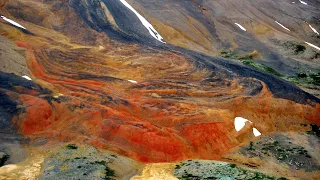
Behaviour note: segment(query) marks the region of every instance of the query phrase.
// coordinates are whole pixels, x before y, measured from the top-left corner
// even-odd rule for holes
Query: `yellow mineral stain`
[[[44,160],[44,156],[39,153],[32,153],[30,152],[28,157],[23,162],[16,164],[11,164],[0,167],[0,179],[3,180],[3,179],[8,180],[14,179],[27,180],[37,180],[41,172],[41,164],[42,166]]]
[[[142,171],[141,175],[138,175],[131,178],[131,180],[178,180],[176,179],[178,178],[174,177],[173,172],[176,164],[174,163],[154,163],[150,164],[147,164]]]

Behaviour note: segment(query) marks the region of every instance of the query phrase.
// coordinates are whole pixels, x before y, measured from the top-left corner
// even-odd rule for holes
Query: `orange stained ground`
[[[251,131],[236,132],[233,124],[234,118],[238,116],[246,118],[252,121],[255,127],[263,134],[279,131],[302,131],[301,123],[308,123],[315,122],[319,124],[320,105],[312,106],[298,104],[288,100],[274,98],[265,86],[260,94],[254,97],[245,96],[246,89],[237,84],[237,80],[231,80],[229,87],[216,87],[209,90],[200,87],[196,80],[206,77],[206,70],[196,69],[185,59],[178,55],[163,54],[161,58],[174,62],[171,58],[176,58],[187,65],[175,71],[166,70],[167,74],[157,71],[149,71],[151,74],[139,78],[139,86],[125,81],[105,81],[105,79],[77,78],[77,69],[73,70],[76,74],[72,75],[65,72],[63,67],[41,51],[33,49],[19,41],[19,47],[29,47],[27,63],[38,83],[52,90],[54,94],[60,93],[67,100],[53,101],[49,102],[36,92],[28,91],[20,87],[21,96],[17,97],[26,111],[16,118],[22,133],[32,138],[41,136],[49,139],[69,142],[76,141],[89,143],[101,148],[105,148],[143,162],[165,162],[196,158],[203,159],[218,159],[224,154],[241,143],[254,138]],[[124,69],[114,74],[120,79],[129,79],[133,67],[125,65],[129,62],[118,62],[113,68]],[[149,64],[137,66],[132,74],[148,71],[151,62],[157,67],[157,56],[154,60],[150,59]],[[183,78],[186,83],[179,86],[175,86],[161,78],[162,76],[181,81]],[[217,99],[217,94],[237,96],[230,100],[224,101]],[[194,70],[192,75],[187,74],[182,78],[175,75]],[[99,63],[108,64],[111,60],[102,58]],[[72,61],[71,66],[78,66],[77,59]],[[185,88],[189,83],[193,84],[193,88]],[[153,89],[142,88],[152,85]],[[182,101],[174,98],[175,97],[183,97]],[[246,134],[244,139],[237,137]],[[89,66],[85,71],[91,71]]]

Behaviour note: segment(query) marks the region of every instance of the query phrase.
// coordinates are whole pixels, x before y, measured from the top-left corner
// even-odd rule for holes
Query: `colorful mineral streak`
[[[134,180],[149,179],[165,180],[178,179],[319,179],[320,175],[320,43],[319,29],[320,1],[259,0],[255,1],[241,0],[76,0],[0,0],[0,179],[130,179]]]

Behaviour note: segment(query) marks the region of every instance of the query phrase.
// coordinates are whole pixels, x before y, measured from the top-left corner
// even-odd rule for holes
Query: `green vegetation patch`
[[[6,161],[8,161],[10,157],[11,156],[7,154],[3,154],[1,158],[0,156],[0,167],[4,165]]]
[[[300,154],[298,155],[303,155],[304,157],[311,158],[307,150],[300,146],[284,145],[280,145],[279,141],[275,140],[272,142],[268,141],[261,144],[260,147],[256,147],[258,152],[263,154],[266,156],[274,156],[277,160],[281,161],[285,161],[289,159],[293,155]],[[251,146],[255,146],[251,142],[249,148],[248,148],[246,149],[250,151],[255,150],[254,148],[250,148]]]
[[[290,82],[297,85],[309,84],[317,86],[320,86],[320,72],[300,72],[297,77],[285,77],[283,78]]]
[[[69,144],[65,147],[68,149],[78,149],[78,147],[74,144]]]
[[[319,125],[312,123],[314,124],[310,124],[311,128],[312,129],[306,132],[309,134],[314,135],[318,137],[320,137],[320,126],[317,126]]]
[[[282,75],[278,72],[272,68],[268,66],[252,61],[253,57],[254,56],[247,55],[243,56],[239,56],[237,53],[233,52],[221,51],[220,54],[221,57],[238,60],[239,61],[246,65],[250,66],[254,68],[263,72],[275,75],[281,77]]]
[[[232,59],[240,60],[240,58],[235,52],[225,51],[221,51],[220,54],[220,56],[225,58]]]
[[[319,167],[315,160],[312,157],[304,147],[296,144],[292,143],[290,138],[280,135],[278,135],[271,138],[264,137],[266,138],[261,139],[257,142],[251,142],[248,146],[241,148],[241,153],[250,157],[258,157],[262,159],[267,159],[271,157],[275,158],[279,163],[284,163],[296,169],[304,169],[308,171],[312,171],[318,169]],[[318,133],[319,135],[319,127],[314,125],[308,133],[315,135]]]
[[[252,142],[251,141],[248,149],[250,152],[250,150],[254,150],[254,143]]]
[[[113,154],[111,156],[115,158],[117,158],[117,156]]]
[[[272,68],[268,66],[266,66],[262,64],[257,63],[252,61],[246,60],[241,60],[242,63],[250,66],[254,68],[263,72],[264,72],[275,75],[279,77],[283,76],[278,72]]]
[[[105,172],[105,176],[104,179],[107,180],[111,180],[115,179],[112,177],[116,177],[114,170],[110,169],[107,165],[109,164],[105,161],[95,161],[95,164],[103,165],[104,167]]]
[[[285,76],[280,73],[271,67],[258,63],[252,59],[258,55],[253,56],[252,54],[258,54],[258,52],[254,53],[250,53],[246,55],[242,56],[241,56],[235,52],[221,51],[220,56],[225,58],[237,60],[237,61],[241,62],[246,65],[263,72],[277,76],[293,84],[303,88],[311,90],[312,91],[308,93],[312,93],[316,96],[320,94],[318,94],[314,93],[312,89],[317,89],[320,85],[320,72],[311,72],[313,71],[305,72],[300,72],[295,76]],[[296,44],[290,44],[290,49],[296,53],[300,53],[304,51],[305,49],[306,48],[302,45]]]
[[[193,160],[195,161],[186,161],[176,166],[174,174],[178,179],[185,180],[192,180],[215,179],[234,179],[241,180],[239,179],[264,180],[283,180],[287,178],[282,177],[278,178],[273,176],[270,176],[266,174],[252,170],[239,167],[234,164],[224,163],[226,162],[206,161],[199,161]]]

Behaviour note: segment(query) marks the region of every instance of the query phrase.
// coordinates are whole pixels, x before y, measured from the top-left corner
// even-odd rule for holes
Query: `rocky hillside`
[[[121,179],[174,178],[187,179],[234,178],[300,178],[317,177],[320,163],[319,151],[320,99],[320,44],[320,1],[290,1],[286,0],[274,1],[227,0],[221,1],[188,0],[184,1],[111,0],[0,0],[0,97],[0,176],[9,179]],[[214,175],[209,172],[230,171],[228,175]],[[142,168],[145,163],[165,163],[161,164],[145,164],[150,171]],[[268,171],[278,160],[282,163]],[[275,141],[289,144],[280,147]],[[243,173],[235,177],[233,171]],[[192,162],[187,168],[185,160]],[[199,165],[198,170],[189,169]],[[302,165],[292,164],[300,161]]]

